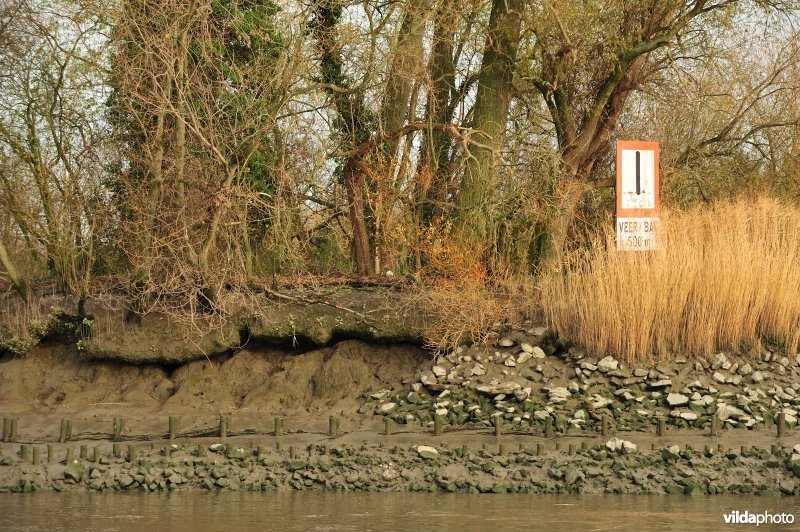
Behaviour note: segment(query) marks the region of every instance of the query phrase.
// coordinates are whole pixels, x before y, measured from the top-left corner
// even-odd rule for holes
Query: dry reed
[[[719,349],[741,349],[768,341],[783,345],[788,353],[796,353],[800,339],[800,207],[768,197],[752,200],[740,200],[687,210],[663,211],[658,233],[659,250],[650,252],[616,252],[613,224],[591,243],[592,251],[572,254],[567,260],[563,271],[544,279],[541,286],[544,309],[549,325],[560,335],[576,342],[596,354],[611,353],[629,361],[650,362],[673,355],[707,355]]]

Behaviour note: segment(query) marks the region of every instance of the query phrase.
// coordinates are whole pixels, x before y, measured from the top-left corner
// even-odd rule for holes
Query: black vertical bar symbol
[[[636,194],[639,195],[641,194],[641,169],[640,152],[636,150]]]

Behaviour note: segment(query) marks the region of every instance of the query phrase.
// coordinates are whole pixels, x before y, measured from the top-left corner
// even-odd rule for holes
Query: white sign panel
[[[656,228],[659,218],[616,218],[617,248],[618,251],[649,251],[657,249]]]
[[[621,190],[617,190],[621,197],[621,208],[625,210],[630,209],[656,209],[655,150],[622,149],[619,163],[621,167]]]

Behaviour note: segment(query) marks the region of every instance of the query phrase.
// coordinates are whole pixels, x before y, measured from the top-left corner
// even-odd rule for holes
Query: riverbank
[[[692,495],[719,494],[800,495],[800,444],[793,448],[746,446],[737,449],[668,445],[642,450],[639,445],[616,437],[603,444],[584,442],[535,443],[495,443],[452,445],[441,442],[425,445],[392,445],[389,437],[386,442],[352,445],[337,443],[259,445],[254,447],[238,439],[230,442],[152,445],[101,446],[86,447],[86,455],[61,463],[52,461],[35,465],[3,445],[0,456],[0,492],[22,492],[78,490],[107,491],[162,491],[185,490],[261,491],[312,490],[560,494],[573,493],[683,494]],[[48,461],[51,457],[41,456],[37,459]]]
[[[593,357],[577,347],[561,344],[542,326],[530,323],[498,331],[492,344],[466,346],[437,357],[411,344],[379,344],[356,340],[333,341],[324,347],[285,347],[256,343],[208,358],[177,364],[142,364],[90,359],[74,344],[54,342],[39,344],[25,357],[7,355],[0,363],[0,411],[4,419],[4,441],[0,446],[0,491],[75,490],[285,490],[290,489],[558,493],[800,494],[800,447],[796,438],[800,360],[762,346],[747,353],[719,353],[709,359],[682,357],[650,367],[628,365],[613,357]]]

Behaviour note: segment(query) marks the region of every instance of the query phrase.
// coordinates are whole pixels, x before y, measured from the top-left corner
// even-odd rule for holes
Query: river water
[[[162,530],[196,532],[208,530],[307,530],[316,531],[383,530],[447,531],[494,530],[603,531],[674,530],[679,531],[756,530],[755,526],[725,524],[723,514],[736,510],[754,513],[791,513],[799,521],[793,525],[761,526],[757,530],[800,530],[800,502],[795,498],[736,496],[713,496],[709,497],[598,495],[558,496],[384,493],[291,492],[285,493],[219,493],[191,492],[163,494],[137,493],[70,493],[0,494],[0,531],[25,530],[103,531]]]

